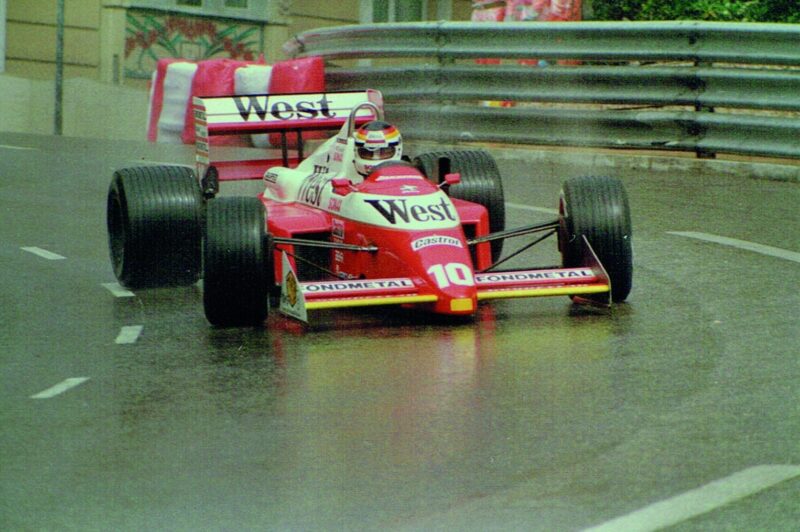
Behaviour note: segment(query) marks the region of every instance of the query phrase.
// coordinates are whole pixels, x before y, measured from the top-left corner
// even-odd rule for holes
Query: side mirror
[[[353,189],[352,183],[349,179],[345,178],[336,178],[331,180],[333,191],[336,195],[345,196],[350,193]]]
[[[461,177],[460,173],[447,173],[444,177],[444,181],[440,185],[441,188],[448,188],[453,185],[459,184],[461,181]]]

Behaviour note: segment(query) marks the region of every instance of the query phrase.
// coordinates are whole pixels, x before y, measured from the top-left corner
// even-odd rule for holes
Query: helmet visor
[[[380,148],[370,149],[363,147],[358,148],[358,157],[364,160],[384,160],[392,158],[395,154],[396,150],[396,146],[389,146]]]

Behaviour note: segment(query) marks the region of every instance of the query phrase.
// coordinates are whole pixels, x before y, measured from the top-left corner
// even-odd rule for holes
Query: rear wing
[[[339,130],[347,120],[352,109],[363,103],[371,103],[383,110],[382,94],[377,89],[354,92],[336,92],[289,94],[263,94],[214,97],[194,97],[192,107],[195,126],[197,172],[200,179],[204,179],[212,166],[217,180],[260,179],[267,168],[279,165],[290,167],[295,166],[304,158],[302,132],[313,130]],[[261,134],[264,133],[280,133],[281,158],[276,158],[242,161],[215,161],[211,156],[211,137],[223,135]],[[356,117],[356,125],[360,125],[376,118],[371,110],[367,107],[360,109]],[[297,151],[295,156],[289,157],[289,141],[288,136],[291,132],[295,135]]]

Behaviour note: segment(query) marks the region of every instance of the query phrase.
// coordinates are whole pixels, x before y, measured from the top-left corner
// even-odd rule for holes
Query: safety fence
[[[376,88],[384,93],[388,117],[399,123],[406,137],[449,142],[464,140],[547,145],[682,151],[693,151],[704,157],[719,153],[800,159],[800,25],[774,24],[680,22],[650,23],[614,22],[493,23],[433,22],[347,26],[313,30],[298,35],[283,46],[292,57],[321,56],[326,60],[326,82],[329,90]]]

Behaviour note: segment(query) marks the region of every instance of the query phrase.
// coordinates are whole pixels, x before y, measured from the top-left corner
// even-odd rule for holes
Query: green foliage
[[[800,22],[800,9],[797,0],[592,0],[595,20],[690,20],[760,22],[785,22],[796,23]]]

